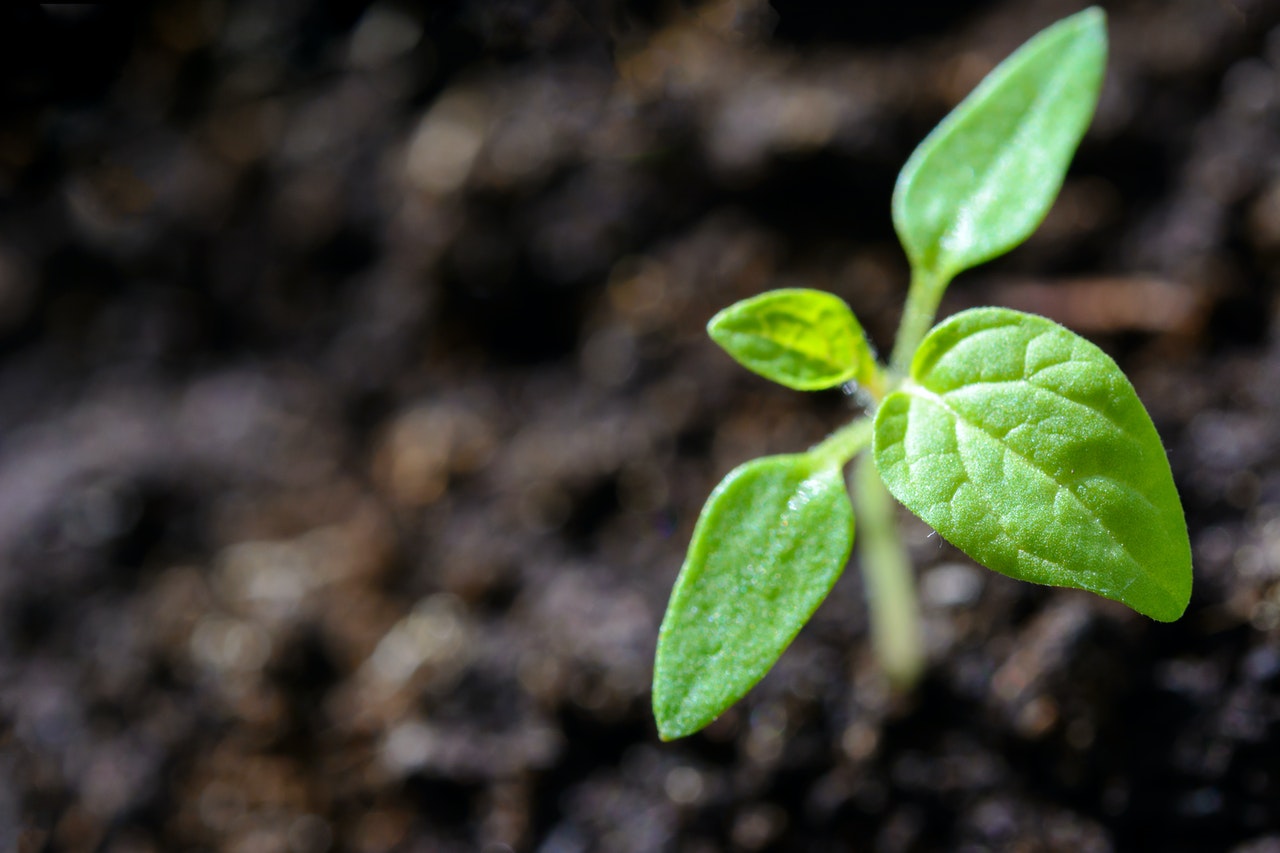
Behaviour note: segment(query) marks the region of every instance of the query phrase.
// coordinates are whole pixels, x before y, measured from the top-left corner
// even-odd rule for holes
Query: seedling
[[[908,555],[896,532],[890,494],[959,549],[990,569],[1029,582],[1090,590],[1162,622],[1178,619],[1190,602],[1191,558],[1187,527],[1164,447],[1133,387],[1112,359],[1091,343],[1049,319],[1000,307],[968,309],[933,327],[939,300],[953,276],[1023,243],[1045,217],[1096,106],[1107,54],[1104,13],[1092,7],[1043,30],[995,69],[920,145],[899,174],[892,202],[893,221],[913,274],[890,363],[880,365],[849,306],[831,294],[805,289],[776,290],[738,303],[715,315],[707,327],[712,338],[746,368],[795,390],[818,390],[854,383],[868,402],[864,413],[806,452],[755,459],[729,472],[704,505],[660,630],[655,666],[653,704],[660,735],[667,740],[694,733],[714,720],[765,675],[828,593],[848,560],[854,539],[854,510],[843,469],[859,455],[851,486],[862,528],[859,545],[871,609],[873,642],[889,678],[908,687],[925,666]]]

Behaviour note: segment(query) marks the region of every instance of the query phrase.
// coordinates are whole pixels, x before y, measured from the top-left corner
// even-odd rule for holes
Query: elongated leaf
[[[900,173],[893,198],[893,221],[913,267],[947,281],[959,272],[997,256],[1023,242],[1043,220],[1061,186],[1066,169],[1093,115],[1104,71],[1107,49],[1104,12],[1094,7],[1063,20],[1041,32],[1002,63],[920,144]]]
[[[711,494],[698,520],[688,554],[675,586],[659,633],[653,687],[653,706],[661,737],[668,740],[694,733],[709,724],[764,676],[828,593],[847,562],[853,539],[853,513],[839,466],[820,467],[808,454],[769,456],[746,463],[728,474]]]
[[[927,335],[911,366],[911,381],[885,399],[875,422],[874,461],[891,493],[965,553],[992,569],[1022,580],[1084,589],[1121,602],[1159,621],[1172,621],[1184,613],[1191,591],[1191,555],[1184,517],[1163,445],[1133,388],[1114,362],[1093,344],[1045,318],[1001,308],[983,308],[960,312]]]
[[[875,368],[874,358],[861,327],[846,303],[832,294],[810,289],[780,289],[738,302],[716,314],[708,324],[709,335],[735,359],[750,370],[790,388],[803,391],[830,388],[851,380],[865,382]]]

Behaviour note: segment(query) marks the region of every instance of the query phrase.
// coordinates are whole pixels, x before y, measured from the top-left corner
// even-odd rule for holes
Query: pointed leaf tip
[[[1094,6],[1046,28],[997,66],[922,142],[900,172],[892,203],[894,224],[913,268],[945,281],[964,270],[1005,253],[1027,239],[1044,218],[1057,195],[1070,162],[1094,114],[1105,69],[1107,42],[1104,11]]]

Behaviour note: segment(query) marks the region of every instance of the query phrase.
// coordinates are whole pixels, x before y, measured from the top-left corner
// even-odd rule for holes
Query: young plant
[[[1114,362],[1096,346],[1047,318],[991,306],[962,312],[931,328],[942,293],[955,275],[1023,243],[1045,217],[1095,109],[1106,60],[1104,12],[1092,7],[1043,30],[995,69],[918,147],[899,175],[892,202],[893,221],[911,266],[911,285],[890,362],[879,364],[849,306],[833,295],[805,289],[776,290],[738,303],[715,315],[707,327],[712,338],[746,368],[795,390],[818,390],[856,382],[869,410],[806,452],[755,459],[731,471],[711,494],[699,518],[661,627],[655,663],[653,708],[663,740],[690,735],[711,722],[763,678],[830,590],[849,558],[854,539],[854,512],[842,469],[862,452],[851,482],[862,528],[859,541],[877,653],[891,681],[909,687],[925,666],[908,555],[894,528],[892,496],[966,554],[992,570],[1026,581],[1093,591],[1161,622],[1180,618],[1191,597],[1191,555],[1184,515],[1161,440],[1132,386]]]

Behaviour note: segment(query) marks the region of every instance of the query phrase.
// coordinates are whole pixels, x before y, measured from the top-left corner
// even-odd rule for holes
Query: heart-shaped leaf
[[[875,369],[875,361],[860,325],[845,302],[832,294],[810,289],[779,289],[738,302],[717,313],[708,324],[709,335],[737,361],[754,372],[792,389],[806,391],[830,388],[851,380],[865,383]]]
[[[736,468],[714,490],[703,509],[660,630],[655,663],[652,705],[662,739],[667,740],[689,735],[706,726],[741,697],[767,673],[830,590],[847,562],[853,541],[853,513],[840,467],[822,464],[806,453],[759,458]]]
[[[1191,554],[1184,516],[1162,443],[1135,390],[1114,362],[1093,344],[1045,318],[1001,308],[979,308],[957,314],[929,333],[912,363],[910,380],[885,399],[875,421],[874,460],[891,493],[953,544],[987,567],[1022,580],[1084,589],[1121,602],[1159,621],[1173,621],[1185,611],[1191,591]]]
[[[1104,12],[1095,7],[1066,18],[1035,36],[1001,64],[920,144],[900,173],[893,197],[893,222],[913,267],[947,282],[959,272],[997,256],[1023,242],[1043,220],[1061,186],[1066,169],[1093,115],[1104,71],[1107,46]]]

